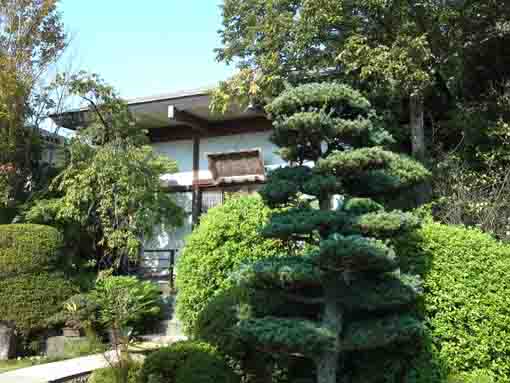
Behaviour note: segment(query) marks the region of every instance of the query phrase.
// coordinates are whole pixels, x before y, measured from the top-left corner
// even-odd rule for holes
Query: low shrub
[[[478,370],[470,373],[464,373],[453,375],[448,378],[448,383],[495,383],[494,375],[492,373],[482,370]]]
[[[161,318],[161,303],[160,291],[156,284],[146,281],[142,281],[135,277],[125,276],[107,276],[97,281],[95,289],[91,291],[89,298],[98,306],[99,319],[103,324],[109,327],[120,329],[124,327],[130,327],[137,331],[143,331],[155,321]]]
[[[510,382],[510,343],[507,338],[510,331],[509,311],[510,303],[510,247],[477,230],[458,226],[448,226],[437,223],[428,222],[417,232],[398,241],[396,245],[401,260],[402,270],[420,273],[424,280],[425,293],[422,304],[423,315],[428,328],[427,337],[429,344],[417,358],[412,373],[415,382],[437,382],[439,377],[449,374],[459,374],[464,377],[477,371],[485,371],[485,381],[475,377],[465,382],[491,381],[493,375],[495,382],[504,383]]]
[[[271,211],[258,196],[244,196],[229,198],[225,204],[212,208],[201,220],[200,224],[187,239],[186,245],[177,265],[177,277],[176,282],[178,293],[176,312],[183,325],[184,329],[188,334],[193,335],[195,325],[200,315],[212,298],[231,288],[234,284],[228,277],[243,263],[273,256],[281,252],[283,246],[279,241],[263,239],[258,230],[268,221]]]
[[[88,383],[120,383],[117,375],[118,373],[115,367],[111,367],[107,368],[94,371],[92,375],[89,378]],[[138,362],[133,361],[128,363],[127,368],[127,383],[139,383],[140,375],[142,364]]]
[[[239,382],[239,378],[228,365],[222,354],[218,352],[216,348],[206,343],[190,341],[180,341],[170,346],[159,350],[151,354],[146,358],[140,374],[140,383],[147,383],[160,382],[169,383],[235,383]]]
[[[54,315],[60,310],[64,301],[79,291],[71,280],[66,279],[63,275],[55,273],[38,272],[33,274],[22,274],[0,279],[0,318],[5,321],[12,321],[15,325],[18,332],[24,336],[27,336],[37,332],[43,330],[47,327],[47,319]]]
[[[49,226],[26,224],[14,224],[10,225],[0,225],[0,275],[8,275],[24,273],[36,273],[52,269],[59,260],[60,250],[63,240],[61,234],[55,229]]]

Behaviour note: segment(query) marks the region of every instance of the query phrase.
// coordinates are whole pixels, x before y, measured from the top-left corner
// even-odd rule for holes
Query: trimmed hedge
[[[415,361],[415,367],[411,374],[415,382],[437,382],[449,375],[473,376],[478,378],[483,370],[485,376],[489,377],[493,374],[496,382],[505,383],[510,381],[510,247],[477,230],[428,222],[416,233],[397,242],[397,252],[400,256],[403,271],[416,271],[423,276],[425,291],[423,305],[423,311],[428,329],[428,341],[421,354]]]
[[[176,312],[187,334],[193,334],[197,320],[212,298],[221,295],[235,284],[228,278],[241,264],[273,256],[281,252],[283,246],[281,242],[265,239],[260,236],[259,230],[268,220],[272,210],[266,207],[259,196],[253,196],[232,197],[223,205],[212,208],[201,220],[200,224],[187,239],[186,245],[177,265],[177,277],[176,282],[178,293]]]
[[[29,275],[20,275],[0,279],[0,319],[14,322],[18,331],[24,336],[29,336],[47,327],[47,319],[54,315],[62,309],[62,303],[71,296],[78,292],[78,288],[69,280],[58,274],[42,272]]]
[[[182,341],[174,343],[171,347],[163,348],[149,355],[145,360],[140,375],[140,383],[147,383],[158,382],[173,383],[239,383],[239,378],[228,365],[222,354],[218,352],[216,348],[206,343],[190,341]]]
[[[10,225],[0,225],[0,319],[14,323],[19,333],[27,338],[48,327],[48,319],[62,309],[62,303],[71,296],[77,293],[78,289],[72,281],[66,279],[63,275],[54,272],[60,262],[59,256],[63,243],[63,238],[57,230],[48,226],[28,224],[14,224]]]
[[[23,273],[38,273],[52,268],[58,261],[59,250],[63,245],[63,239],[60,233],[55,229],[48,226],[28,224],[13,224],[11,225],[0,225],[0,275],[7,275]]]

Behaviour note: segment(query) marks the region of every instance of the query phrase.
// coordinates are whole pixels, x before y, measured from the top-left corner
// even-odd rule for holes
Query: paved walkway
[[[88,373],[101,368],[108,367],[108,362],[103,353],[94,355],[67,360],[63,361],[44,364],[12,371],[6,373],[0,374],[0,383],[46,383],[60,380],[67,377]],[[113,360],[114,356],[114,352],[108,352],[106,357]]]

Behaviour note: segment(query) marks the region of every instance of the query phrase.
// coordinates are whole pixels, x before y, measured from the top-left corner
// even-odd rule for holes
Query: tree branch
[[[100,111],[95,102],[91,99],[85,96],[81,96],[83,99],[90,103],[93,108],[95,112],[98,116],[100,118],[101,122],[106,129],[108,129],[110,128]]]

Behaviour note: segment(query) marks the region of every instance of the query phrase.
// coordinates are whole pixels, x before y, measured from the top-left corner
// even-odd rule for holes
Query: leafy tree
[[[118,97],[114,90],[95,75],[88,75],[82,72],[72,79],[70,85],[73,92],[88,102],[91,110],[86,115],[85,127],[72,142],[69,148],[70,160],[64,170],[52,181],[51,188],[55,198],[48,200],[39,200],[28,211],[24,218],[31,222],[56,224],[75,239],[76,232],[86,233],[93,246],[92,258],[102,268],[112,267],[118,270],[127,271],[129,260],[136,261],[143,236],[150,236],[154,227],[161,223],[177,226],[181,224],[183,213],[171,196],[161,188],[160,176],[177,171],[176,163],[164,156],[156,154],[150,146],[144,144],[146,137],[143,130],[138,127],[125,102]]]
[[[321,310],[299,318],[292,317],[292,311],[275,316],[253,317],[245,315],[238,327],[240,336],[263,350],[279,354],[297,354],[313,360],[317,369],[317,381],[321,383],[343,381],[349,376],[348,359],[353,352],[362,352],[416,339],[422,332],[422,324],[409,310],[419,291],[419,278],[409,275],[399,275],[396,254],[386,239],[419,227],[419,220],[411,214],[398,211],[385,211],[382,203],[390,196],[426,179],[430,175],[422,165],[406,157],[384,149],[384,145],[391,143],[391,136],[380,127],[370,110],[370,104],[361,94],[347,86],[335,83],[313,83],[286,90],[266,108],[273,118],[274,131],[272,139],[280,148],[284,158],[297,164],[293,167],[274,170],[260,194],[271,207],[286,207],[284,211],[274,214],[262,233],[267,237],[309,244],[312,248],[306,255],[269,258],[243,268],[236,277],[242,286],[263,291],[273,297],[280,293],[289,300],[306,305],[321,305]],[[332,198],[337,193],[344,197],[338,208],[332,209]],[[315,162],[314,168],[304,166],[305,161]]]
[[[281,92],[286,83],[296,84],[327,78],[339,79],[357,85],[375,103],[388,110],[391,121],[411,124],[404,142],[412,141],[413,154],[420,159],[424,158],[426,137],[449,148],[457,147],[462,132],[469,133],[461,124],[459,129],[444,121],[451,119],[459,104],[475,100],[486,93],[494,83],[500,84],[508,78],[510,57],[508,50],[510,6],[508,2],[495,2],[426,0],[418,2],[394,0],[387,1],[289,0],[276,1],[262,0],[223,0],[222,47],[217,50],[219,60],[237,64],[239,71],[232,79],[221,84],[214,95],[212,107],[220,112],[234,99],[253,104],[266,104]],[[466,115],[461,107],[459,117]]]
[[[57,9],[58,0],[0,0],[0,165],[12,167],[15,171],[10,173],[8,177],[0,175],[0,195],[1,193],[0,206],[12,205],[25,197],[27,179],[34,181],[40,144],[38,140],[39,124],[46,109],[41,97],[41,83],[48,69],[60,56],[68,42],[60,14]]]

